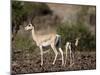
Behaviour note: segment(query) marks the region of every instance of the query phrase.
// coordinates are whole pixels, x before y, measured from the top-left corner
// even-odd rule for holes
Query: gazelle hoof
[[[70,66],[71,67],[75,64],[73,63],[71,63]]]
[[[63,67],[64,63],[62,63],[62,65]]]
[[[56,63],[53,62],[52,64],[54,65]]]
[[[41,63],[41,66],[43,66],[43,63]]]

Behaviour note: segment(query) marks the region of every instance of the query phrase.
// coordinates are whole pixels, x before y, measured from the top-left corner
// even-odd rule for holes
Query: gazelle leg
[[[66,46],[66,53],[65,64],[66,64],[68,52],[68,46]]]
[[[41,67],[43,64],[43,51],[42,46],[40,46],[41,56]]]
[[[75,53],[73,52],[72,51],[72,55],[73,65],[74,63]]]
[[[62,60],[62,65],[64,65],[64,61],[63,52],[61,48],[59,48],[60,54],[61,52]]]
[[[75,53],[71,52],[71,58],[70,63],[70,67],[74,65],[74,54]]]
[[[72,62],[72,53],[71,46],[69,44],[69,48],[70,54],[69,52],[70,56],[70,65]]]
[[[58,53],[56,47],[52,45],[51,46],[51,47],[53,50],[55,54],[55,56],[54,60],[52,64],[54,65],[57,58]]]

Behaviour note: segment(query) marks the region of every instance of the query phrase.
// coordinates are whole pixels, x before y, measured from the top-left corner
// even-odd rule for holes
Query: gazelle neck
[[[32,30],[32,37],[35,42],[36,40],[36,36],[34,28]]]
[[[77,38],[75,44],[75,46],[78,46],[79,38]]]

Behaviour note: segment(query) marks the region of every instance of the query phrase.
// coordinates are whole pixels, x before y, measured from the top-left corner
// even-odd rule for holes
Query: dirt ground
[[[52,64],[54,57],[54,53],[52,51],[45,54],[44,55],[44,59],[43,57],[44,62],[43,66],[39,65],[41,64],[40,57],[40,51],[38,50],[33,51],[31,50],[12,50],[12,55],[11,70],[12,72],[11,73],[12,75],[19,74],[35,73],[51,72],[67,71],[71,71],[82,70],[87,70],[96,69],[96,53],[94,52],[77,52],[77,55],[75,57],[74,65],[70,66],[69,57],[66,64],[67,65],[62,66],[61,61],[61,56],[59,53],[55,64],[56,65],[52,65]]]

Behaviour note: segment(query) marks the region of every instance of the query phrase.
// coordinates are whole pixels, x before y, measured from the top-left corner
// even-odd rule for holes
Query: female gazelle
[[[58,48],[61,54],[62,58],[62,65],[64,65],[63,51],[62,50],[60,46],[61,44],[61,39],[60,35],[59,35],[55,33],[42,34],[38,34],[36,33],[34,25],[32,25],[31,23],[29,24],[25,27],[25,30],[31,30],[32,34],[32,37],[34,41],[35,41],[37,46],[40,48],[41,56],[41,65],[43,65],[43,47],[49,46],[50,45],[55,54],[55,56],[54,60],[52,64],[55,64],[55,62],[57,58],[58,52],[56,48],[58,45]]]

